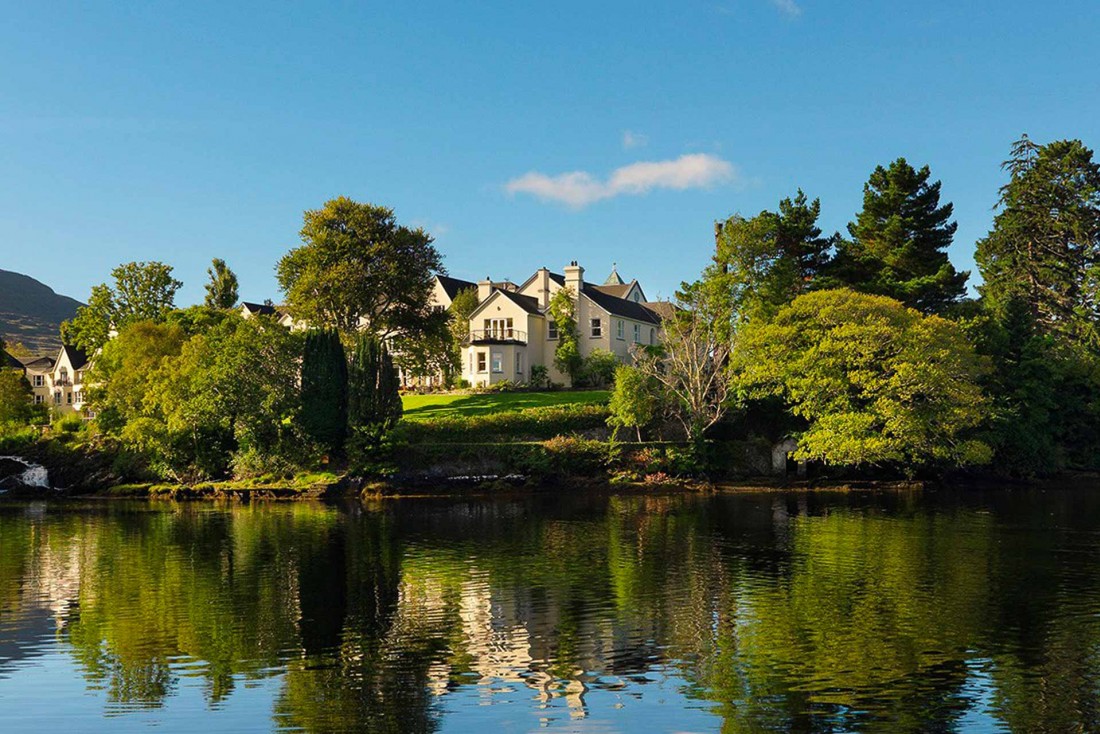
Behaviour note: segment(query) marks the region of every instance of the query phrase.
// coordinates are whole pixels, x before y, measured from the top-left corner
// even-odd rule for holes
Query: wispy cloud
[[[629,150],[634,148],[643,147],[648,144],[648,137],[644,134],[625,129],[622,136],[622,147]]]
[[[575,208],[580,208],[598,201],[622,195],[642,195],[654,189],[685,190],[695,188],[705,188],[724,183],[738,183],[741,179],[739,172],[730,162],[708,154],[688,154],[673,160],[639,162],[615,169],[606,180],[602,181],[585,171],[577,171],[551,176],[538,172],[531,172],[507,182],[505,188],[510,194],[527,193],[541,199],[563,203]]]
[[[773,6],[779,10],[783,14],[790,18],[796,18],[802,15],[802,7],[794,0],[769,0]]]

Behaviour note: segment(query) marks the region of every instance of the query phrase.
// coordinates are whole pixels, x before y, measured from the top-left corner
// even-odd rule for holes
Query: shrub
[[[550,389],[551,383],[547,367],[543,365],[531,365],[530,374],[528,384],[532,389],[539,390]]]
[[[620,364],[619,359],[610,351],[599,349],[595,349],[584,360],[578,375],[574,381],[576,386],[595,387],[605,387],[611,384],[614,379],[615,370]]]
[[[71,434],[80,431],[84,426],[84,422],[80,415],[70,414],[57,418],[52,425],[52,431],[59,433],[66,433]]]
[[[592,404],[567,404],[472,416],[448,416],[413,422],[403,422],[395,429],[403,439],[413,443],[441,443],[516,442],[528,440],[543,440],[566,434],[605,428],[609,413],[607,406]]]

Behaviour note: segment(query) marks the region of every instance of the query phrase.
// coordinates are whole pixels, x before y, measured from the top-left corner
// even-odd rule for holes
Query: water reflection
[[[0,506],[0,730],[23,721],[98,716],[103,731],[157,724],[163,729],[266,728],[307,731],[529,730],[580,727],[603,730],[786,731],[1087,731],[1100,729],[1100,566],[1100,502],[1092,492],[675,496],[535,496],[492,501],[404,501],[370,507],[95,504]]]

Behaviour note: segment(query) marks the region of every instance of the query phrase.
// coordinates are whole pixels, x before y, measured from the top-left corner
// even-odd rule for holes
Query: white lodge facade
[[[85,410],[85,374],[89,366],[89,361],[84,352],[71,346],[62,346],[56,358],[40,357],[24,361],[19,360],[24,376],[31,385],[34,405],[45,405],[55,413],[62,414],[82,414],[89,418]]]
[[[598,348],[611,353],[624,362],[629,362],[633,344],[657,344],[661,336],[660,304],[648,302],[637,280],[625,283],[615,270],[602,286],[584,282],[584,269],[574,261],[564,269],[564,276],[542,268],[520,285],[485,280],[468,286],[478,287],[479,305],[470,316],[469,339],[463,351],[462,377],[474,386],[485,386],[506,380],[517,383],[527,383],[533,365],[545,365],[551,381],[568,385],[571,381],[554,367],[554,356],[558,341],[557,327],[548,311],[550,301],[559,290],[567,287],[573,295],[580,353],[585,358]]]

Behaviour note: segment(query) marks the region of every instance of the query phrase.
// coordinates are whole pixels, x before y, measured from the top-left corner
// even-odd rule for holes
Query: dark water
[[[407,500],[373,506],[331,507],[300,504],[223,508],[202,504],[0,505],[0,731],[517,731],[1076,732],[1100,729],[1100,487],[1090,491],[1009,491],[981,493],[670,496],[535,496],[491,501]]]

